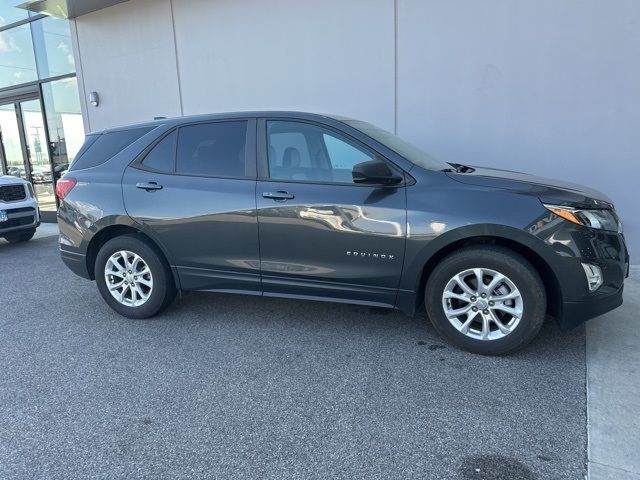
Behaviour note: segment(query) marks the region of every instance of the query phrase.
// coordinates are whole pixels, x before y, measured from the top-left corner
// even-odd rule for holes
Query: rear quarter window
[[[94,167],[102,164],[147,133],[151,131],[153,127],[141,127],[132,129],[118,131],[95,135],[91,134],[86,137],[84,143],[74,161],[70,167],[69,171],[79,170]]]
[[[174,130],[159,141],[146,155],[141,164],[147,169],[163,173],[172,173],[174,168],[175,144],[177,137],[177,130]]]

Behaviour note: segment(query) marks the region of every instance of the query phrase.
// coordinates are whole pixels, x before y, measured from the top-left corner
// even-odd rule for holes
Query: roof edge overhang
[[[129,0],[29,0],[16,6],[33,12],[44,14],[60,18],[69,19],[93,12],[124,2]]]

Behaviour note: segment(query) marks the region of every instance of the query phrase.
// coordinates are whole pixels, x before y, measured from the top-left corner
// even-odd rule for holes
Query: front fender
[[[498,243],[519,245],[518,249],[525,257],[535,255],[538,259],[528,258],[535,264],[543,261],[555,278],[555,287],[559,288],[559,300],[569,293],[564,291],[563,286],[571,285],[571,280],[580,264],[576,258],[567,256],[562,257],[542,239],[533,234],[514,227],[497,224],[475,224],[462,226],[448,231],[439,235],[417,235],[408,237],[402,278],[401,279],[397,306],[403,311],[414,314],[422,295],[423,281],[430,271],[442,257],[443,252],[450,253],[452,248],[460,247],[476,239],[493,239]]]

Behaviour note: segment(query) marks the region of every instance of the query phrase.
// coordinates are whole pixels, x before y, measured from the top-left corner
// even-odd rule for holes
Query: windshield
[[[405,158],[412,163],[418,166],[426,169],[439,171],[451,169],[451,165],[435,158],[424,152],[415,146],[403,140],[397,136],[387,131],[366,122],[349,119],[339,119],[343,122],[353,127],[376,140]]]

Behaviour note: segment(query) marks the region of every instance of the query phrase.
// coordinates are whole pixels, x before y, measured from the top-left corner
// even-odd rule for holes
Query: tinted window
[[[247,126],[245,121],[236,121],[234,122],[221,122],[201,124],[186,126],[179,129],[177,151],[176,172],[180,174],[231,177],[245,177],[245,147]]]
[[[318,126],[301,122],[269,121],[267,125],[269,169],[271,178],[283,180],[318,181],[332,183],[352,183],[352,170],[354,165],[373,159],[374,155],[347,138],[328,129]]]
[[[177,131],[175,130],[167,135],[158,143],[154,147],[145,157],[141,164],[146,167],[157,171],[169,173],[173,171],[173,163],[175,151],[175,143],[177,136]]]
[[[152,127],[143,127],[126,130],[111,132],[95,136],[91,135],[87,136],[85,143],[76,157],[69,170],[71,171],[93,167],[102,164],[147,133],[151,131]]]

